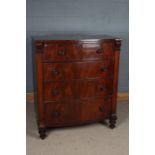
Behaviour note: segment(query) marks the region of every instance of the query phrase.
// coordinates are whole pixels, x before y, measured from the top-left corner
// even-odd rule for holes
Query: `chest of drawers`
[[[43,140],[46,136],[46,129],[50,127],[57,127],[78,125],[88,123],[105,121],[103,120],[109,119],[109,127],[114,129],[117,117],[116,114],[118,77],[119,61],[119,56],[121,43],[120,39],[109,37],[102,35],[90,36],[92,35],[68,35],[66,36],[55,36],[35,38],[34,43],[35,48],[33,53],[34,55],[34,87],[36,99],[35,101],[39,134]]]

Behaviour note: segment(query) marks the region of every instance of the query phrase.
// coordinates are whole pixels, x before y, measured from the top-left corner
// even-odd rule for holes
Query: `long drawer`
[[[44,63],[44,79],[45,81],[56,80],[69,80],[83,78],[91,78],[104,77],[109,76],[107,77],[113,76],[113,61],[107,60],[103,61],[95,61],[77,62],[59,63]]]
[[[57,100],[64,99],[74,99],[78,98],[81,99],[85,99],[93,97],[102,97],[106,95],[104,94],[111,94],[112,92],[112,81],[103,79],[95,79],[91,80],[76,80],[68,81],[50,82],[45,82],[44,85],[44,100],[47,101]]]
[[[71,100],[55,102],[49,102],[45,104],[45,108],[46,122],[47,125],[53,125],[65,123],[65,124],[68,123],[85,122],[90,121],[103,119],[108,114],[109,110],[110,102],[105,100],[104,98],[97,98],[99,99],[83,100]]]
[[[52,61],[52,62],[63,61],[68,61],[85,60],[99,60],[104,59],[108,57],[112,57],[114,54],[114,42],[105,43],[91,42],[91,44],[89,43],[70,43],[68,42],[54,43],[50,42],[52,43],[46,43],[44,46],[43,50],[44,54],[43,53],[43,58],[45,62]]]

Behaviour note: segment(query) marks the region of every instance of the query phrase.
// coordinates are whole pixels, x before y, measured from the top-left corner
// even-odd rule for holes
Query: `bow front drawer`
[[[106,80],[102,79],[98,80],[94,79],[96,80],[75,80],[69,81],[51,82],[45,82],[45,96],[44,94],[45,101],[59,100],[64,99],[76,99],[74,98],[84,99],[96,97],[102,97],[106,95],[104,94],[110,94],[112,91],[112,82],[109,82],[109,84]]]
[[[98,60],[105,59],[109,56],[112,56],[114,53],[114,44],[112,43],[108,43],[104,44],[96,43],[75,43],[70,44],[67,42],[63,43],[48,43],[44,44],[44,60],[45,62],[49,62],[70,61],[87,60]],[[110,45],[107,45],[108,44]]]
[[[45,81],[56,80],[70,80],[74,79],[87,78],[108,77],[113,75],[113,61],[110,61],[106,60],[104,61],[100,61],[82,62],[78,62],[74,63],[70,62],[66,63],[44,63],[44,79]]]
[[[63,124],[64,123],[71,123],[75,124],[81,122],[81,123],[83,122],[99,120],[106,116],[108,112],[108,104],[107,106],[104,100],[106,100],[103,98],[97,98],[99,99],[87,100],[69,100],[57,102],[49,102],[45,104],[46,123],[46,124],[50,126],[54,126],[56,125],[58,126]]]

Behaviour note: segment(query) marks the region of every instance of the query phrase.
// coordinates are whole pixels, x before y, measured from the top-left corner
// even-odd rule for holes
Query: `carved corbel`
[[[121,40],[119,39],[118,38],[115,42],[115,49],[116,51],[120,51],[121,44]]]

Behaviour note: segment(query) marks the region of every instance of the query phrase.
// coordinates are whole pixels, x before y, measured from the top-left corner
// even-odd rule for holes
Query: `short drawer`
[[[58,63],[44,63],[44,79],[45,81],[56,80],[68,80],[84,78],[92,78],[103,77],[103,78],[107,76],[108,77],[113,76],[113,61],[110,61],[106,60],[104,61],[94,61],[88,62],[90,61],[84,62],[78,62]]]
[[[58,125],[64,123],[66,124],[71,123],[81,123],[90,121],[101,120],[108,114],[108,106],[105,101],[104,98],[97,98],[99,99],[85,100],[73,100],[54,102],[49,102],[45,104],[45,108],[46,122],[47,125]]]
[[[96,80],[74,80],[68,81],[50,82],[45,82],[44,85],[45,89],[44,90],[44,100],[47,101],[57,100],[66,99],[84,99],[96,97],[104,97],[106,93],[107,94],[113,93],[112,92],[112,81],[107,82],[107,81],[103,79],[98,80],[94,79]]]
[[[44,62],[49,62],[70,61],[87,60],[98,60],[105,59],[110,56],[111,57],[113,56],[114,52],[114,44],[113,42],[105,43],[96,43],[98,42],[92,43],[94,42],[88,43],[68,43],[64,42],[66,43],[45,43],[44,48],[44,52],[43,56]]]

